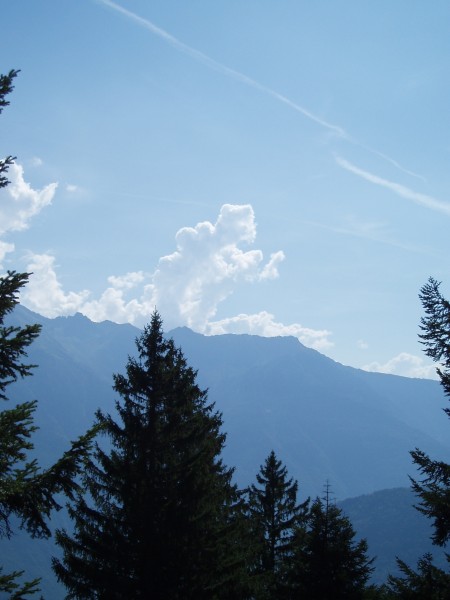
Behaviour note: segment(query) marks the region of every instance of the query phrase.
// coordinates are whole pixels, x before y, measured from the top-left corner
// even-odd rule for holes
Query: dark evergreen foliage
[[[10,537],[12,533],[11,516],[17,517],[23,527],[34,536],[47,537],[51,534],[47,521],[52,511],[62,508],[57,498],[60,493],[70,497],[78,487],[75,478],[89,449],[92,432],[76,441],[60,460],[48,469],[40,470],[36,460],[27,458],[33,447],[31,437],[36,428],[33,424],[33,415],[36,408],[36,401],[29,401],[17,405],[10,409],[5,409],[0,412],[0,537]],[[6,388],[19,377],[30,375],[33,365],[23,363],[22,359],[26,356],[26,349],[39,333],[39,326],[14,327],[5,325],[5,318],[14,308],[18,302],[18,294],[21,288],[28,281],[28,274],[8,272],[6,276],[0,278],[0,400],[7,401]],[[36,588],[37,581],[22,585],[17,583],[17,579],[24,571],[19,571],[12,574],[0,574],[0,591],[10,592],[14,590],[13,598],[30,593]]]
[[[196,376],[172,341],[164,339],[161,319],[155,311],[149,324],[137,340],[138,358],[129,358],[125,375],[114,375],[114,387],[121,397],[116,403],[118,420],[98,410],[97,423],[112,445],[109,449],[96,448],[95,456],[85,472],[84,482],[89,495],[80,494],[69,510],[75,526],[73,537],[65,531],[57,532],[57,541],[65,552],[62,561],[54,560],[54,571],[68,589],[68,598],[95,598],[107,600],[128,598],[183,599],[246,598],[240,579],[244,566],[240,558],[243,542],[239,537],[239,515],[235,510],[237,492],[231,482],[232,470],[225,467],[220,457],[226,436],[221,432],[222,418],[195,382]]]
[[[423,478],[422,482],[412,479],[412,489],[420,497],[420,502],[415,508],[433,520],[434,531],[432,539],[436,545],[445,546],[450,536],[450,465],[442,461],[433,460],[424,452],[417,448],[410,453]],[[421,321],[419,338],[425,347],[425,353],[439,364],[437,371],[445,394],[450,398],[450,304],[442,295],[439,289],[440,283],[430,277],[428,281],[422,288],[419,295],[425,314]],[[433,564],[431,554],[427,553],[419,560],[416,572],[402,560],[396,559],[403,577],[389,576],[386,587],[388,598],[443,600],[450,598],[450,575]],[[445,412],[450,417],[450,409],[446,408]]]
[[[357,600],[365,598],[367,593],[366,585],[373,570],[372,561],[367,555],[368,548],[365,540],[355,541],[355,532],[349,519],[330,500],[328,485],[324,499],[318,498],[312,503],[306,528],[302,526],[296,530],[294,545],[294,557],[290,580],[291,581],[291,599],[326,600]]]
[[[60,493],[70,497],[78,487],[75,481],[89,447],[93,432],[88,433],[73,444],[60,460],[48,469],[42,470],[35,459],[30,459],[29,454],[33,449],[31,438],[36,428],[32,423],[37,401],[28,401],[0,411],[0,537],[9,539],[12,534],[11,517],[16,517],[22,527],[35,537],[49,537],[50,531],[47,520],[53,510],[62,508],[57,498]],[[6,275],[0,277],[0,401],[8,401],[7,387],[18,379],[31,375],[34,365],[24,363],[28,347],[39,334],[41,328],[37,325],[17,327],[7,325],[5,319],[14,309],[19,301],[18,297],[21,289],[28,281],[29,274],[8,271]],[[38,591],[39,578],[29,582],[21,581],[24,571],[20,570],[5,575],[0,567],[0,592],[10,594],[10,598],[17,600]],[[18,72],[12,69],[8,75],[0,75],[0,113],[10,102],[5,98],[13,89],[12,83]],[[0,189],[9,184],[5,174],[14,158],[8,157],[0,162]]]
[[[6,98],[13,89],[13,82],[19,71],[17,70],[12,70],[6,75],[0,74],[0,115],[2,112],[4,107],[8,106],[10,102]],[[8,156],[4,159],[0,159],[0,189],[8,185],[8,180],[6,174],[10,165],[16,159],[12,156]]]
[[[450,597],[450,575],[433,565],[431,554],[427,553],[418,561],[416,572],[402,561],[398,559],[398,564],[403,576],[399,577],[389,576],[386,588],[386,598],[390,600],[448,600]]]
[[[292,552],[293,530],[304,520],[307,510],[309,499],[301,504],[297,504],[298,483],[288,476],[287,469],[276,456],[272,450],[256,477],[257,485],[253,484],[246,490],[247,512],[252,529],[254,542],[253,551],[253,567],[252,572],[256,588],[256,598],[280,598],[284,593],[286,586],[286,577]]]
[[[417,507],[422,513],[433,520],[434,532],[432,540],[438,545],[445,546],[450,537],[450,465],[442,461],[433,460],[424,452],[416,448],[411,454],[414,461],[423,477],[422,481],[412,480],[413,491],[420,497],[420,502]],[[425,347],[425,353],[440,365],[437,370],[445,394],[450,398],[450,302],[443,297],[439,289],[440,284],[431,277],[421,290],[420,297],[426,315],[421,320],[421,332],[420,338]],[[445,412],[450,418],[450,409],[446,407]]]

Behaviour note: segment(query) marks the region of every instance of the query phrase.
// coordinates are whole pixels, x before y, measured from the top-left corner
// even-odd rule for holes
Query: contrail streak
[[[285,104],[296,111],[342,138],[348,138],[347,134],[343,128],[332,124],[322,119],[293,101],[272,89],[261,84],[255,80],[211,58],[202,52],[184,43],[164,30],[158,27],[150,21],[122,7],[111,0],[98,0],[103,4],[122,14],[131,20],[137,23],[165,41],[178,50],[187,55],[213,69],[231,78],[270,96]]]
[[[361,143],[349,135],[344,128],[326,121],[282,94],[262,84],[248,76],[217,61],[200,51],[184,43],[177,38],[148,20],[110,0],[97,0],[102,4],[114,10],[143,27],[179,51],[202,63],[208,67],[226,76],[252,88],[273,98],[299,113],[311,121],[326,129],[337,137],[362,148],[378,156],[393,165],[399,170],[411,176],[424,180],[422,176],[404,168],[398,162],[386,155]]]
[[[429,209],[444,213],[450,217],[450,203],[439,200],[431,196],[414,191],[407,187],[392,181],[384,179],[369,172],[363,170],[341,157],[337,156],[334,158],[339,166],[356,175],[372,183],[380,186],[389,189],[399,196],[412,201]]]

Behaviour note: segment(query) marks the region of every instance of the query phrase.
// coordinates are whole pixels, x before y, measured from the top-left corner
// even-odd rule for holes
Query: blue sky
[[[0,46],[0,73],[21,68],[9,106],[0,117],[0,155],[17,155],[17,164],[10,170],[11,185],[0,193],[0,256],[2,268],[34,271],[22,301],[31,309],[50,317],[81,312],[93,319],[144,324],[155,305],[162,313],[166,328],[185,324],[203,333],[248,332],[263,335],[292,335],[343,364],[413,376],[432,376],[434,368],[425,358],[417,338],[421,309],[417,293],[430,275],[441,281],[443,294],[450,297],[450,168],[449,113],[450,5],[437,0],[432,6],[415,0],[352,1],[261,0],[191,1],[23,0],[3,5]]]

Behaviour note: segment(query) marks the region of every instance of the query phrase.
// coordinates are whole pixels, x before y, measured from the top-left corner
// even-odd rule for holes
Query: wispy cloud
[[[428,209],[440,212],[450,216],[450,203],[439,200],[431,196],[417,192],[403,185],[380,177],[374,174],[359,168],[342,157],[336,156],[335,159],[338,165],[342,168],[364,179],[369,182],[390,190],[401,197],[411,201]]]
[[[397,169],[402,172],[408,175],[418,179],[426,183],[425,177],[410,170],[401,165],[399,162],[385,154],[375,149],[356,141],[353,141],[356,145],[381,158],[392,165]]]
[[[130,20],[149,31],[179,51],[210,68],[230,78],[273,98],[279,102],[287,106],[328,131],[333,136],[346,141],[376,155],[394,166],[399,170],[413,177],[425,180],[422,176],[402,166],[398,161],[375,149],[360,142],[352,136],[341,126],[329,122],[303,106],[277,91],[238,71],[212,58],[206,54],[183,42],[165,30],[159,27],[149,20],[133,12],[110,0],[97,0],[102,4],[121,14]]]
[[[393,231],[388,227],[386,223],[370,221],[362,221],[353,215],[349,215],[342,217],[340,224],[328,224],[323,222],[309,221],[305,220],[301,222],[309,227],[316,227],[340,235],[349,236],[366,240],[376,243],[402,249],[408,252],[423,254],[434,256],[433,250],[419,243],[410,244],[399,241],[395,239]]]
[[[179,51],[202,63],[208,67],[230,78],[270,96],[306,117],[340,138],[348,138],[349,136],[343,128],[337,125],[332,124],[280,93],[264,85],[242,73],[212,58],[200,51],[186,44],[163,29],[157,26],[148,19],[144,18],[129,10],[110,0],[99,0],[100,3],[116,11],[149,31]]]

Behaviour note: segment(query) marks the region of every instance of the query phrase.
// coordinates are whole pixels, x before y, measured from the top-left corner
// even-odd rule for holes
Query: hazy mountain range
[[[442,410],[447,403],[438,382],[368,372],[344,366],[303,345],[294,337],[265,338],[246,335],[203,336],[186,328],[179,328],[168,333],[182,349],[190,365],[197,369],[199,386],[209,388],[209,398],[223,414],[224,430],[228,433],[225,461],[236,468],[236,478],[240,485],[248,485],[272,448],[277,453],[300,484],[300,492],[303,496],[320,494],[324,483],[328,480],[337,498],[341,499],[382,489],[409,486],[408,474],[414,473],[408,452],[416,446],[444,459],[450,459],[449,422]],[[120,325],[110,322],[94,323],[82,315],[47,319],[18,306],[14,319],[17,323],[38,322],[43,325],[42,333],[30,348],[29,359],[38,365],[33,376],[17,383],[10,393],[17,400],[38,398],[39,408],[36,419],[41,428],[35,439],[39,454],[47,459],[55,457],[66,445],[68,439],[80,434],[91,424],[97,407],[113,412],[116,396],[112,389],[112,373],[124,371],[128,355],[135,353],[135,339],[140,331],[130,325]]]
[[[182,349],[190,365],[197,369],[199,386],[209,389],[209,398],[223,414],[224,428],[228,435],[224,458],[227,465],[236,467],[236,480],[242,488],[251,482],[272,448],[299,482],[300,497],[321,495],[325,481],[329,482],[337,500],[409,485],[408,475],[415,475],[408,451],[418,447],[441,459],[450,460],[449,423],[442,410],[447,403],[438,382],[371,373],[344,366],[304,346],[294,337],[264,338],[246,335],[203,336],[185,328],[178,328],[168,333]],[[10,388],[10,396],[15,402],[38,398],[37,424],[41,427],[34,437],[38,458],[44,464],[56,458],[68,445],[68,441],[83,433],[92,422],[97,407],[113,413],[116,396],[112,389],[112,373],[124,371],[128,355],[135,353],[135,338],[141,333],[131,325],[118,325],[111,322],[95,323],[80,315],[47,319],[19,306],[11,318],[17,324],[38,322],[43,325],[41,334],[29,350],[30,361],[39,365],[34,374]]]

